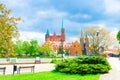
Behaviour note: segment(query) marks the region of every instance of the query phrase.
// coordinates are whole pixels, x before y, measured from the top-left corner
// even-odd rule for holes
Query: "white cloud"
[[[27,2],[24,0],[11,0],[13,1],[9,0],[3,0],[2,2],[8,3],[7,4],[7,6],[14,7],[23,7],[27,6]]]
[[[40,18],[46,18],[50,17],[51,18],[52,17],[53,18],[66,16],[68,14],[65,12],[60,12],[53,9],[49,9],[51,10],[43,10],[37,11],[37,16]]]
[[[44,37],[45,39],[45,33],[33,32],[24,31],[20,31],[20,40],[26,41],[25,40],[31,41],[29,40],[34,39],[39,41],[39,43],[43,43],[45,41]]]
[[[120,11],[120,0],[104,0],[105,2],[106,13],[111,14],[117,13],[117,15]]]
[[[78,18],[87,19],[91,19],[91,16],[87,14],[75,14],[77,15],[73,15],[70,17],[71,19],[73,18],[80,19]]]
[[[37,17],[32,19],[28,19],[28,17],[23,16],[22,18],[22,22],[21,20],[18,26],[19,26],[19,29],[30,30],[34,27],[34,24],[40,20],[37,18]],[[32,25],[33,27],[31,27]]]

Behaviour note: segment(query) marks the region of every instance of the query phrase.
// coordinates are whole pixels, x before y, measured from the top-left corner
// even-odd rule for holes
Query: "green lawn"
[[[41,72],[37,73],[25,74],[20,74],[12,75],[4,76],[0,76],[0,80],[99,80],[100,74],[94,74],[96,75],[89,74],[85,75],[73,74],[67,74],[54,71],[49,71],[51,72]]]

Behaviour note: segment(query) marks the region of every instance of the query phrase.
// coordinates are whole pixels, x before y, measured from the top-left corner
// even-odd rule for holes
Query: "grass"
[[[37,73],[25,74],[18,74],[14,75],[0,76],[0,80],[99,80],[100,74],[87,74],[83,75],[77,74],[67,74],[54,71],[50,71],[48,72],[41,72]]]

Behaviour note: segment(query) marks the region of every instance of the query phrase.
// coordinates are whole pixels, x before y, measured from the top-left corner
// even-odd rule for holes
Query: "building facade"
[[[45,35],[45,45],[47,45],[51,47],[52,47],[52,48],[54,52],[54,54],[58,54],[58,51],[61,46],[62,46],[63,51],[65,52],[65,50],[68,50],[70,55],[74,56],[77,55],[84,53],[84,54],[88,53],[86,51],[86,49],[88,45],[88,39],[86,35],[86,38],[81,37],[80,40],[80,44],[78,41],[72,42],[70,42],[66,41],[65,31],[64,26],[63,19],[62,22],[61,34],[59,35],[57,35],[55,31],[53,35],[50,35],[48,29]]]
[[[63,20],[62,19],[62,23],[61,34],[59,35],[57,35],[55,31],[53,35],[51,35],[50,36],[49,31],[48,29],[45,35],[45,41],[48,41],[46,40],[50,41],[55,42],[53,41],[58,42],[65,41],[65,36],[66,38],[65,33],[65,32]]]

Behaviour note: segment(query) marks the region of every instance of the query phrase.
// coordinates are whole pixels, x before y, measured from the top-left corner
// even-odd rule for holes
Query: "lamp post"
[[[64,40],[62,38],[61,40],[61,46],[62,52],[61,50],[62,58],[62,63],[64,58],[63,54],[64,50],[63,52],[63,44]]]
[[[99,47],[98,49],[99,45],[99,42],[98,44],[99,38],[98,39],[99,31],[95,32],[98,34],[96,34],[97,38],[97,46],[98,50],[97,48],[97,53],[99,53]]]
[[[76,58],[78,54],[78,53],[77,49],[76,52]]]
[[[120,52],[119,43],[118,45],[118,55],[120,61]]]

